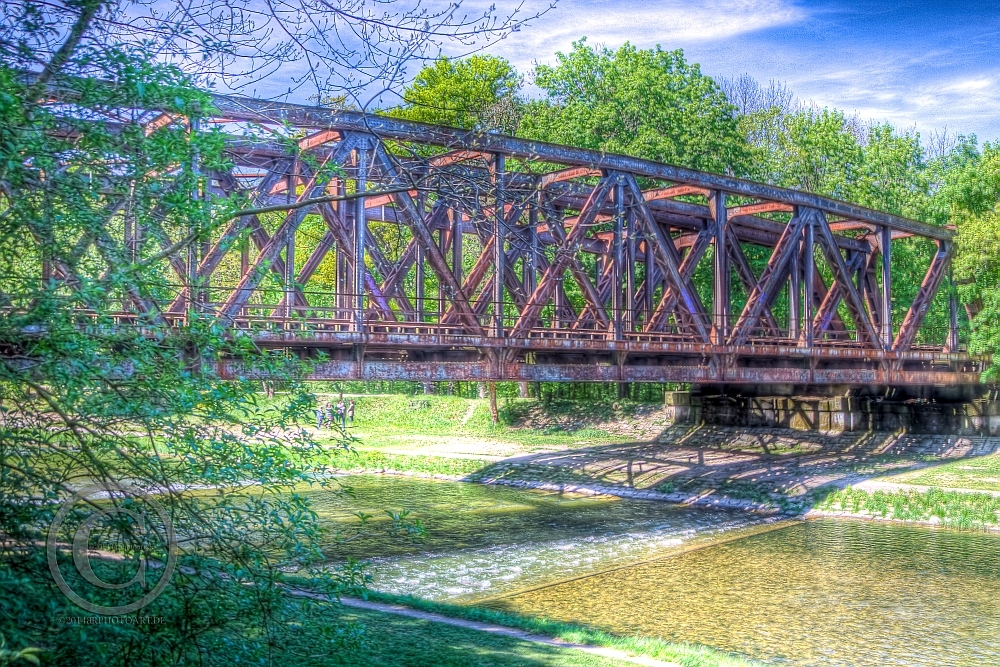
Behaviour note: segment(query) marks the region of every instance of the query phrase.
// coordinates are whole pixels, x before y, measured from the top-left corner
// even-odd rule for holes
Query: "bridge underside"
[[[819,196],[623,156],[354,113],[216,95],[216,114],[197,123],[151,110],[139,119],[151,133],[166,127],[215,127],[226,135],[231,169],[205,173],[201,196],[211,201],[240,195],[252,204],[187,255],[166,252],[185,229],[145,229],[123,222],[120,240],[134,259],[165,251],[164,270],[175,275],[176,291],[158,305],[132,300],[122,318],[178,326],[192,316],[217,318],[238,335],[249,335],[261,346],[315,359],[314,379],[502,380],[861,386],[977,385],[981,367],[961,348],[953,297],[935,329],[924,324],[954,254],[952,231]],[[892,248],[905,243],[908,261],[921,257],[923,281],[902,310],[893,277]],[[245,373],[235,362],[222,362],[222,372],[235,376]]]
[[[287,331],[255,332],[252,337],[263,348],[282,348],[313,359],[312,379],[321,380],[514,381],[655,382],[754,385],[837,385],[842,386],[979,385],[980,373],[966,355],[927,348],[876,357],[854,347],[807,348],[760,344],[735,347],[687,343],[681,336],[635,335],[623,340],[609,340],[601,333],[587,337],[578,333],[540,332],[526,340],[497,339],[438,333],[433,326],[396,325],[380,326],[374,324],[362,335],[349,331],[349,323],[342,324],[344,331],[328,330],[329,322],[313,322]],[[233,376],[242,375],[239,364],[224,364],[224,373]]]

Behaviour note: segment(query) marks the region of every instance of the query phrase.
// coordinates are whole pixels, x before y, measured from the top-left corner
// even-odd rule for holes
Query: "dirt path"
[[[387,613],[479,631],[558,648],[578,650],[589,654],[649,667],[681,667],[678,663],[667,662],[643,656],[633,656],[621,650],[597,646],[571,643],[555,638],[546,637],[503,626],[450,617],[428,612],[417,610],[400,605],[395,605],[342,597],[341,603],[349,607]]]
[[[577,650],[593,655],[648,667],[682,667],[678,664],[642,656],[634,656],[617,649],[568,642],[563,640],[530,633],[504,626],[456,618],[419,610],[404,606],[343,597],[340,601],[343,606],[391,614],[468,629],[484,632],[557,648]],[[324,600],[329,600],[327,596],[300,589],[289,589],[292,595]]]

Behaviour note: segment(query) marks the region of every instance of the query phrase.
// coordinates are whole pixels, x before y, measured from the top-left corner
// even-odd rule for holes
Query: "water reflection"
[[[583,497],[461,483],[386,477],[356,477],[346,480],[355,489],[353,498],[321,491],[309,493],[319,513],[333,527],[357,524],[352,512],[407,508],[428,528],[426,538],[362,540],[330,551],[334,561],[349,556],[372,559],[376,589],[452,601],[475,601],[518,612],[583,623],[620,633],[649,635],[729,649],[778,664],[853,666],[1000,666],[1000,536],[893,524],[831,520],[775,523],[743,512],[675,507],[662,503]]]
[[[619,632],[655,635],[737,651],[776,663],[801,665],[1000,666],[1000,539],[995,535],[866,522],[824,520],[800,524],[673,557],[528,592],[494,602],[505,609],[584,623]]]

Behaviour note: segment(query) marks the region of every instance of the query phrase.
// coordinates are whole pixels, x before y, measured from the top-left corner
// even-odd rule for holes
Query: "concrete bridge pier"
[[[933,391],[922,392],[885,390],[879,391],[850,391],[848,395],[834,396],[800,394],[794,395],[741,394],[694,386],[692,391],[667,392],[665,396],[665,410],[674,424],[701,424],[738,427],[770,427],[809,431],[840,432],[863,431],[905,431],[914,433],[933,434],[1000,436],[1000,402],[993,393],[972,387],[965,391],[942,396]]]

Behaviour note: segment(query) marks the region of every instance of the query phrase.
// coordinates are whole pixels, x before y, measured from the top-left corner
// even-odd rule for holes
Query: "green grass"
[[[849,487],[833,491],[817,502],[816,509],[831,511],[864,512],[877,517],[919,521],[935,521],[945,525],[961,528],[987,528],[1000,524],[1000,498],[985,493],[966,493],[933,489],[922,492],[914,491],[878,491],[871,492]]]
[[[353,433],[365,447],[386,447],[400,444],[402,435],[439,435],[489,439],[515,443],[526,447],[608,443],[628,440],[595,427],[594,423],[630,417],[639,404],[589,402],[562,400],[545,404],[545,419],[528,427],[523,423],[540,404],[534,399],[500,399],[500,424],[491,424],[488,400],[435,395],[411,395],[386,394],[355,396],[356,418]]]
[[[495,609],[447,604],[410,596],[398,596],[370,591],[369,599],[399,604],[447,616],[495,624],[518,629],[543,636],[554,637],[573,643],[607,647],[662,660],[676,662],[687,667],[746,667],[762,664],[737,655],[695,644],[671,642],[651,637],[623,637],[580,625],[525,616]]]
[[[442,603],[411,596],[402,596],[370,591],[366,595],[373,601],[397,604],[446,616],[510,627],[546,637],[554,637],[573,643],[618,649],[629,653],[677,663],[686,667],[760,667],[763,663],[734,654],[695,644],[668,641],[654,637],[620,636],[580,625],[525,616],[496,609]],[[343,664],[453,664],[440,658],[428,656],[426,662],[385,663],[374,661],[369,663],[353,662]],[[306,589],[311,586],[308,578],[288,577],[288,582]],[[452,627],[438,623],[428,629],[436,638]],[[471,640],[475,646],[486,633],[475,631],[462,631],[473,633]],[[539,664],[592,664],[581,662],[547,662]],[[353,614],[355,609],[344,608],[338,613]],[[535,664],[510,661],[497,664]],[[387,618],[392,615],[379,613],[375,616]],[[406,622],[421,623],[406,618]],[[456,664],[482,664],[472,662]],[[621,664],[616,661],[606,664]]]
[[[347,450],[330,450],[327,461],[328,465],[340,471],[349,472],[380,472],[386,470],[463,477],[482,469],[490,464],[490,461],[468,458],[453,458],[426,456],[385,454],[381,452],[361,449]]]
[[[1000,491],[1000,453],[987,456],[966,458],[933,466],[914,473],[907,474],[893,480],[904,483],[928,486],[970,489],[985,491]]]
[[[499,667],[503,666],[532,667],[619,667],[630,663],[590,655],[573,649],[558,648],[445,624],[371,611],[348,608],[333,604],[324,604],[322,612],[325,621],[338,623],[342,626],[351,623],[363,629],[358,647],[349,649],[340,648],[330,652],[316,651],[301,663],[304,667],[336,666],[353,667]],[[309,624],[303,624],[303,643],[308,642],[313,631]],[[323,637],[317,635],[315,644],[318,650],[323,644]]]

